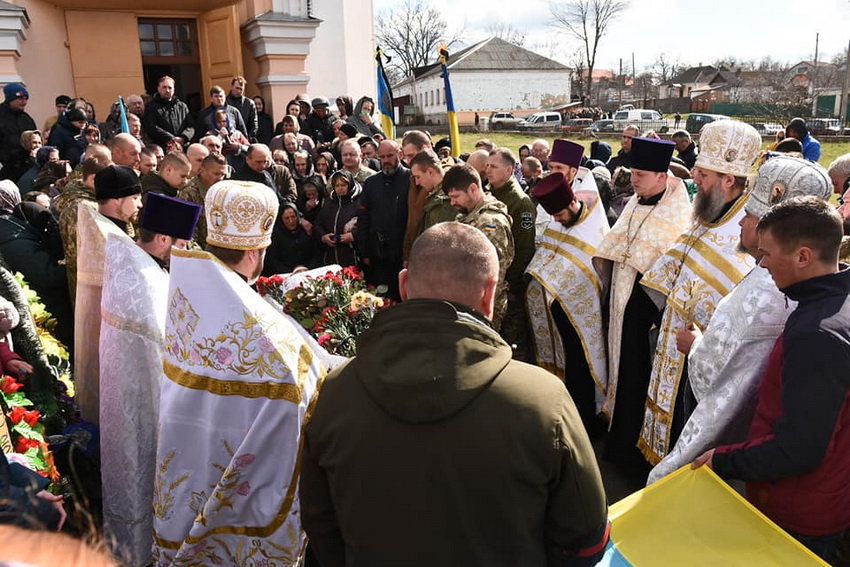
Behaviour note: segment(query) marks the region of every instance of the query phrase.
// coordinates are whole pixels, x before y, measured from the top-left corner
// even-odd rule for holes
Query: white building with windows
[[[521,116],[540,109],[550,101],[570,101],[570,68],[562,64],[496,37],[491,38],[450,54],[449,69],[455,108],[461,123],[471,123],[476,112],[482,115],[501,110],[518,111]],[[393,94],[396,100],[407,98],[416,110],[416,116],[431,124],[446,124],[445,88],[440,65],[437,63],[416,69],[415,73],[393,87]]]

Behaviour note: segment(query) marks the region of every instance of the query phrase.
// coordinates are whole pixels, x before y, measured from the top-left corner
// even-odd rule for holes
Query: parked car
[[[589,118],[575,118],[573,119],[568,119],[565,123],[562,129],[563,133],[570,133],[581,132],[589,128],[593,124],[593,120]]]
[[[699,133],[701,129],[705,124],[718,120],[725,119],[729,119],[729,117],[724,115],[714,114],[692,113],[687,117],[685,129],[690,133]]]
[[[635,110],[635,106],[632,104],[624,104],[617,108],[617,112],[633,110]]]
[[[646,109],[633,109],[619,111],[614,114],[613,121],[613,127],[615,131],[619,131],[629,125],[635,125],[643,132],[651,129],[661,133],[666,133],[670,127],[668,123],[658,111]]]
[[[782,125],[774,123],[753,123],[752,126],[762,135],[775,135],[776,133],[785,129]]]
[[[561,127],[561,115],[557,112],[539,112],[531,115],[517,124],[517,128],[520,130],[553,130]]]
[[[592,132],[614,132],[614,123],[613,119],[603,119],[592,123],[590,127]]]
[[[842,135],[842,130],[840,122],[838,119],[816,118],[807,121],[807,126],[812,136],[829,136]],[[847,134],[850,133],[850,128],[843,128],[843,134]]]
[[[511,113],[509,112],[493,112],[490,116],[490,128],[493,130],[515,129],[520,120]]]

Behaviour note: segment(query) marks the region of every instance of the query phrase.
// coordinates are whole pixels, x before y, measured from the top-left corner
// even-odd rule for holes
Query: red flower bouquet
[[[376,294],[376,290],[368,287],[357,267],[346,267],[336,271],[330,270],[320,275],[315,274],[303,277],[298,285],[292,286],[287,284],[287,279],[279,275],[268,278],[259,278],[257,286],[261,294],[274,300],[284,312],[298,321],[329,353],[349,357],[356,355],[356,338],[368,328],[375,314],[390,305],[391,301]]]

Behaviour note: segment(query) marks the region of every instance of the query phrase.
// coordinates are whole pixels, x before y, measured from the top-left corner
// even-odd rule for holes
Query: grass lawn
[[[506,146],[518,154],[519,147],[524,144],[530,145],[533,140],[539,137],[547,140],[551,143],[558,136],[553,133],[543,133],[539,136],[532,133],[509,133],[495,132],[471,133],[461,133],[461,153],[474,151],[474,146],[477,140],[486,137],[499,146]],[[825,168],[839,156],[850,152],[850,142],[833,142],[821,140],[822,152],[819,164]],[[612,147],[614,154],[620,149],[619,135],[607,135],[598,139],[608,142]],[[582,138],[577,135],[569,135],[570,140],[584,145],[588,154],[592,138]],[[766,148],[771,142],[765,141],[762,148]]]

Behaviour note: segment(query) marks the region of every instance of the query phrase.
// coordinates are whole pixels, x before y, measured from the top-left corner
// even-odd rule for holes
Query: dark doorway
[[[201,93],[201,78],[196,21],[186,19],[158,19],[139,19],[139,31],[145,89],[148,94],[152,95],[156,93],[159,78],[166,75],[173,77],[175,81],[175,93],[178,98],[186,103],[193,114],[198,112],[207,100]]]

